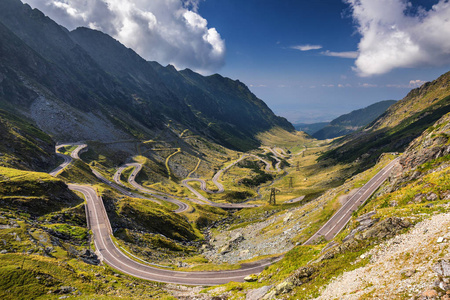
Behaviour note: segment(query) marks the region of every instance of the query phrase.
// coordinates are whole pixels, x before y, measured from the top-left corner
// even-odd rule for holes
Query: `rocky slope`
[[[450,216],[447,212],[450,205],[450,183],[447,179],[450,169],[449,141],[450,133],[450,114],[447,114],[411,143],[399,160],[399,165],[389,180],[355,216],[345,231],[326,247],[322,251],[318,257],[296,271],[288,278],[265,292],[261,299],[289,299],[294,298],[343,299],[447,299],[446,292],[450,290],[446,268],[449,260],[448,251]],[[310,289],[318,289],[311,293]]]
[[[450,172],[449,155],[450,114],[447,114],[411,143],[400,159],[400,165],[397,170],[392,176],[391,182],[379,194],[379,198],[385,198],[377,203],[388,203],[385,213],[391,210],[390,214],[397,211],[403,211],[404,219],[409,219],[418,223],[407,233],[399,235],[373,248],[363,255],[370,260],[368,264],[351,272],[346,272],[334,280],[323,290],[319,299],[339,298],[344,299],[360,299],[360,297],[399,299],[407,298],[414,299],[449,299],[449,282],[448,261],[450,257],[447,250],[450,239],[450,216],[448,212],[450,196],[448,174]],[[422,210],[434,208],[430,211]]]

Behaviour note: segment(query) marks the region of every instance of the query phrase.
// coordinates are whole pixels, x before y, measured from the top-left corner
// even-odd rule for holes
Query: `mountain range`
[[[366,169],[374,164],[381,154],[387,152],[400,152],[404,151],[411,141],[418,137],[425,130],[434,124],[437,120],[450,111],[450,72],[447,72],[432,82],[428,82],[418,88],[411,90],[406,97],[392,105],[380,116],[362,130],[343,137],[335,141],[333,149],[328,151],[321,156],[320,160],[325,161],[330,159],[344,163],[357,162],[360,166],[359,170]]]
[[[333,120],[328,124],[324,127],[320,129],[312,134],[313,137],[320,140],[333,138],[346,135],[350,133],[354,132],[360,129],[369,124],[385,112],[390,106],[397,101],[391,100],[386,100],[384,101],[380,101],[362,109],[355,110],[347,114],[345,114]]]
[[[188,129],[227,147],[246,151],[259,146],[256,134],[279,127],[292,132],[294,127],[285,119],[277,116],[242,83],[219,75],[203,76],[188,69],[179,72],[171,65],[164,67],[157,63],[147,61],[106,34],[86,28],[79,28],[71,32],[59,25],[39,11],[17,0],[0,1],[0,107],[33,120],[41,129],[60,141],[75,140],[95,140],[108,142],[131,139],[150,139],[170,125],[181,130]]]
[[[349,113],[340,116],[330,122],[322,122],[309,124],[303,123],[293,124],[296,130],[305,132],[317,139],[323,140],[324,139],[330,139],[346,135],[360,129],[369,124],[386,111],[386,109],[396,102],[395,100],[385,100],[373,104],[367,107],[353,111]]]
[[[241,82],[218,75],[207,76],[146,60],[111,37],[99,31],[83,28],[70,31],[18,0],[1,0],[0,9],[0,299],[62,299],[71,297],[117,299],[363,299],[447,299],[450,294],[450,257],[448,253],[450,234],[450,72],[411,91],[400,101],[383,101],[340,117],[316,130],[315,138],[296,130],[286,119],[278,117]],[[218,287],[190,287],[191,283],[208,285],[216,278]],[[245,270],[245,276],[233,277]]]

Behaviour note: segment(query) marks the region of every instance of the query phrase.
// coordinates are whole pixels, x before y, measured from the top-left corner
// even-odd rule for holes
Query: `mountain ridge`
[[[377,102],[366,107],[361,109],[355,110],[347,114],[342,115],[335,119],[331,121],[328,125],[314,133],[313,132],[313,137],[321,140],[326,139],[334,138],[348,134],[356,131],[362,128],[371,123],[378,117],[384,113],[388,107],[397,102],[394,100],[385,100],[383,101]]]
[[[62,131],[57,132],[49,126],[41,127],[59,140],[71,140],[99,138],[90,134],[96,122],[104,124],[103,129],[107,127],[116,128],[123,133],[118,136],[112,131],[107,135],[112,139],[122,139],[126,136],[137,137],[135,133],[140,131],[139,138],[151,138],[155,131],[163,130],[168,123],[173,122],[183,130],[187,128],[218,143],[231,148],[244,150],[253,149],[261,145],[255,135],[275,127],[280,127],[293,132],[293,127],[286,119],[275,116],[267,105],[250,92],[247,87],[240,82],[215,75],[205,77],[187,70],[178,72],[171,66],[163,67],[157,63],[145,61],[132,50],[127,48],[106,34],[85,28],[79,28],[71,32],[57,24],[38,10],[16,0],[5,0],[0,3],[0,15],[3,25],[31,49],[36,52],[34,56],[39,57],[50,80],[43,81],[42,76],[38,77],[39,85],[27,88],[34,96],[28,96],[29,105],[40,95],[45,97],[45,101],[54,103],[60,108],[46,116],[46,123],[50,122],[52,113],[65,113],[68,131],[65,137]],[[92,126],[87,129],[70,130],[70,127],[79,127],[72,119],[84,118],[87,114],[92,120]],[[28,55],[21,49],[12,54],[19,60]],[[18,65],[10,64],[7,67],[19,74]],[[31,74],[26,74],[25,78],[16,81],[13,85],[18,86]],[[55,123],[53,127],[60,127],[62,121]],[[11,38],[6,35],[2,38],[6,41]]]
[[[363,131],[356,132],[341,138],[335,141],[333,149],[328,151],[321,156],[319,160],[324,161],[328,159],[343,162],[357,162],[359,166],[359,170],[368,168],[374,164],[378,156],[384,152],[401,152],[416,138],[426,129],[431,126],[444,115],[450,111],[450,72],[448,72],[431,82],[426,83],[420,87],[412,90],[407,96],[393,105],[383,114],[366,127]]]

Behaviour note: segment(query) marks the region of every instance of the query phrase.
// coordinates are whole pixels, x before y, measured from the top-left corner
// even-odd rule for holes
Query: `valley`
[[[414,79],[408,84],[369,83],[343,73],[323,78],[341,83],[306,83],[316,70],[298,82],[268,82],[257,76],[248,84],[200,69],[201,73],[146,59],[116,37],[97,30],[97,25],[67,29],[37,9],[19,0],[2,0],[0,10],[0,299],[171,299],[192,300],[377,299],[450,299],[450,71],[428,82]],[[295,98],[311,98],[301,113],[311,119],[332,115],[349,107],[363,107],[371,96],[374,103],[328,121],[309,124],[299,121],[300,132],[285,118],[278,115],[252,91],[272,90],[276,86],[279,93],[296,91]],[[208,22],[197,14],[196,1],[179,2],[177,29],[187,25],[189,34],[197,35]],[[278,51],[318,59],[354,58],[356,52],[335,53],[318,45],[287,47],[277,43]],[[397,102],[369,91],[408,89]],[[354,104],[334,105],[349,90],[362,97]],[[212,27],[201,37],[208,47],[222,39]],[[275,108],[289,107],[291,117],[298,113],[288,100],[277,96]],[[284,69],[274,61],[269,69],[281,80]],[[203,62],[213,58],[195,48],[196,57]],[[142,22],[150,31],[160,23]],[[152,14],[131,14],[140,21]],[[325,91],[334,90],[332,99],[325,99]],[[321,105],[323,112],[313,111],[314,104]],[[336,66],[326,61],[327,68]]]

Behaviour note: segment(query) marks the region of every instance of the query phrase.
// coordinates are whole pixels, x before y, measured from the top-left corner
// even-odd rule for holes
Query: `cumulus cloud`
[[[326,51],[321,52],[322,55],[334,57],[347,58],[354,59],[358,57],[358,52],[354,51],[338,52],[333,52],[328,50]]]
[[[364,83],[360,83],[359,86],[365,88],[373,88],[378,86],[376,84]]]
[[[304,45],[300,45],[292,46],[289,48],[301,51],[306,51],[322,49],[323,47],[320,45],[311,45],[308,44]]]
[[[415,88],[419,87],[426,83],[426,81],[420,80],[411,80],[409,83],[409,87],[414,88]]]
[[[426,81],[420,80],[410,80],[409,84],[388,84],[385,86],[392,88],[416,88],[421,86],[426,83]]]
[[[338,87],[341,88],[347,87],[351,87],[351,85],[349,84],[338,84]]]
[[[415,7],[409,2],[405,0],[344,0],[351,6],[353,18],[357,24],[357,28],[362,37],[358,45],[359,51],[355,69],[361,76],[368,76],[386,73],[396,68],[405,68],[429,66],[442,66],[450,64],[450,3],[446,0],[441,0],[429,10],[419,7]]]
[[[223,66],[226,51],[225,42],[215,28],[208,28],[208,22],[197,11],[200,0],[69,0],[27,0],[30,5],[41,10],[60,24],[70,29],[83,26],[102,31],[117,39],[126,46],[131,48],[148,60],[154,60],[164,64],[172,64],[179,68],[191,68],[197,71],[204,72],[214,71]]]

